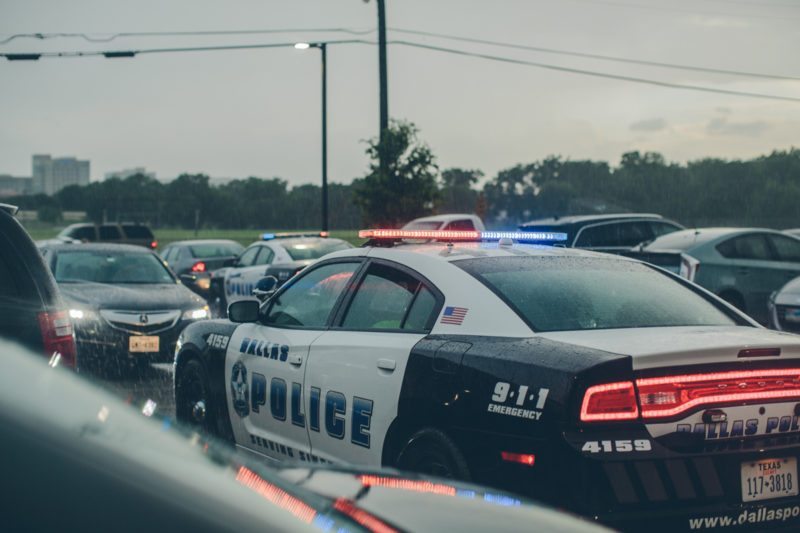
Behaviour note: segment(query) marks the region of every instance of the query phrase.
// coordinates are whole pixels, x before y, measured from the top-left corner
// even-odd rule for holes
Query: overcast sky
[[[45,58],[35,62],[0,62],[0,172],[29,177],[32,154],[72,155],[91,160],[93,180],[109,171],[144,165],[164,180],[185,172],[204,172],[214,177],[277,176],[296,184],[320,181],[320,52],[280,48],[268,50],[145,55],[131,59]],[[572,159],[600,159],[616,164],[626,150],[659,151],[669,160],[682,162],[703,157],[746,158],[800,145],[800,102],[777,101],[664,88],[391,45],[388,50],[390,116],[415,122],[443,168],[454,166],[482,169],[489,178],[501,169],[556,154]],[[800,77],[800,1],[790,0],[386,0],[389,27],[422,30],[551,48],[707,67]],[[85,32],[90,33],[240,29],[333,28],[373,29],[376,25],[376,4],[355,0],[0,0],[0,37],[21,33]],[[378,127],[377,48],[373,45],[349,44],[329,47],[329,174],[332,181],[346,183],[366,173],[365,140],[376,135]],[[800,81],[763,79],[648,67],[389,33],[390,37],[574,68],[728,90],[800,97]],[[121,38],[100,45],[74,38],[40,40],[20,38],[0,46],[2,52],[94,50],[348,39],[347,34],[303,32],[273,35]]]

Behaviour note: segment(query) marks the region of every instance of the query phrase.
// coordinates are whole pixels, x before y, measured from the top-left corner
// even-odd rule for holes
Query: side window
[[[643,221],[641,222],[629,222],[619,224],[618,237],[619,237],[618,246],[632,247],[643,242],[653,239],[649,223]]]
[[[650,222],[649,224],[653,234],[651,238],[655,238],[680,230],[681,228],[671,224],[663,222]]]
[[[267,312],[266,325],[276,326],[322,328],[326,325],[330,314],[350,279],[361,263],[334,263],[320,266],[310,271],[292,283],[289,287],[274,298]]]
[[[252,266],[261,247],[259,246],[254,246],[251,248],[249,248],[243,252],[238,261],[237,267],[245,267]]]
[[[344,319],[342,326],[349,329],[367,330],[378,329],[423,329],[430,314],[430,305],[426,315],[424,295],[418,308],[415,312],[415,324],[405,327],[406,318],[415,302],[415,298],[422,287],[422,283],[412,276],[396,269],[382,264],[373,264],[358,287]],[[423,319],[418,316],[425,313]],[[422,327],[417,325],[422,321]]]
[[[773,260],[766,237],[762,234],[752,234],[732,238],[716,246],[719,253],[727,258],[734,259],[769,260]]]
[[[121,234],[118,226],[114,225],[101,225],[99,228],[99,239],[102,241],[116,240],[120,240]]]
[[[580,233],[574,245],[576,247],[586,248],[619,246],[618,230],[619,224],[603,224],[596,226],[584,228]]]
[[[464,231],[474,231],[475,227],[472,220],[468,219],[464,219],[460,220],[455,220],[449,223],[446,227],[441,228],[445,230]]]
[[[777,235],[770,235],[769,237],[775,249],[779,261],[800,263],[800,240]]]
[[[413,302],[408,314],[402,327],[405,330],[420,331],[427,330],[430,318],[436,307],[436,298],[432,292],[423,285],[418,292]]]
[[[274,251],[267,246],[260,247],[260,252],[257,258],[254,263],[254,265],[265,265],[270,264],[274,256]]]
[[[168,263],[171,261],[175,251],[175,247],[168,247],[160,253],[162,259]]]
[[[76,228],[70,232],[70,237],[80,240],[85,240],[91,242],[96,240],[95,228],[92,226],[85,226]]]

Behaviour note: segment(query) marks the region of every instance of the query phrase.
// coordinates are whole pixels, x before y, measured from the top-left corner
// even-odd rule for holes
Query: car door
[[[360,258],[322,264],[306,272],[270,299],[263,310],[261,322],[244,324],[236,329],[229,342],[226,357],[226,376],[228,404],[233,431],[237,445],[265,456],[279,460],[310,460],[307,424],[311,420],[307,415],[303,392],[304,377],[310,345],[324,332],[334,311],[351,279],[362,264]]]
[[[227,270],[225,277],[225,292],[227,303],[229,304],[235,301],[246,299],[254,299],[251,294],[254,286],[250,287],[245,281],[245,274],[251,269],[256,268],[254,266],[263,245],[258,244],[247,248],[239,257],[235,265]]]
[[[244,296],[248,299],[255,299],[251,294],[258,281],[264,277],[268,266],[272,261],[275,255],[274,251],[268,245],[260,245],[259,252],[251,266],[241,269],[241,276],[239,281],[243,286],[245,291]]]
[[[769,234],[768,238],[773,248],[773,251],[779,261],[782,278],[782,285],[800,275],[800,240],[792,237],[775,234]]]
[[[312,453],[326,460],[380,466],[386,433],[397,414],[402,383],[411,349],[430,331],[443,302],[443,297],[431,284],[409,269],[387,261],[373,259],[364,271],[349,301],[338,314],[336,326],[325,332],[312,344],[306,374],[305,392],[308,430]]]
[[[716,249],[726,259],[723,275],[734,281],[730,289],[739,293],[744,299],[745,312],[761,323],[766,323],[767,317],[767,303],[769,295],[783,284],[784,276],[781,263],[776,258],[767,237],[767,233],[755,232],[733,237],[717,245]],[[720,289],[721,293],[728,289]]]

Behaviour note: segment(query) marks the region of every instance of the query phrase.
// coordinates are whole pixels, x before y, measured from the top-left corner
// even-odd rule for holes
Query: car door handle
[[[747,268],[739,268],[736,270],[737,274],[744,275],[748,274],[749,273],[749,269]]]
[[[301,355],[290,355],[288,359],[289,364],[293,365],[294,366],[301,366],[303,361],[303,359]]]
[[[377,359],[377,367],[382,370],[385,370],[390,372],[396,370],[396,361],[391,359]]]
[[[234,273],[230,275],[229,278],[236,278],[241,277],[241,273]]]

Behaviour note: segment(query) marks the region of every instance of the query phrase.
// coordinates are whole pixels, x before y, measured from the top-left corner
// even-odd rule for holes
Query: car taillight
[[[38,320],[42,336],[45,354],[50,358],[57,354],[61,357],[58,363],[75,369],[76,363],[76,347],[72,323],[67,311],[57,311],[53,312],[43,312],[38,314]]]
[[[581,409],[580,418],[582,422],[596,422],[640,419],[647,421],[669,418],[702,408],[734,403],[745,403],[751,401],[800,400],[800,368],[719,372],[637,379],[635,383],[631,381],[591,386],[585,393]]]
[[[154,240],[150,242],[150,248],[152,249],[156,249],[158,245],[158,242],[155,240]]]
[[[777,399],[800,399],[800,368],[792,369],[760,370],[722,372],[640,379],[636,381],[641,406],[643,419],[651,419],[671,417],[702,406],[724,404],[734,402],[759,401]]]
[[[630,420],[638,419],[639,413],[633,382],[629,381],[591,386],[586,392],[582,404],[580,418],[583,422]]]
[[[206,265],[204,262],[200,261],[195,263],[194,263],[190,270],[193,272],[199,272],[201,273],[206,271]]]

